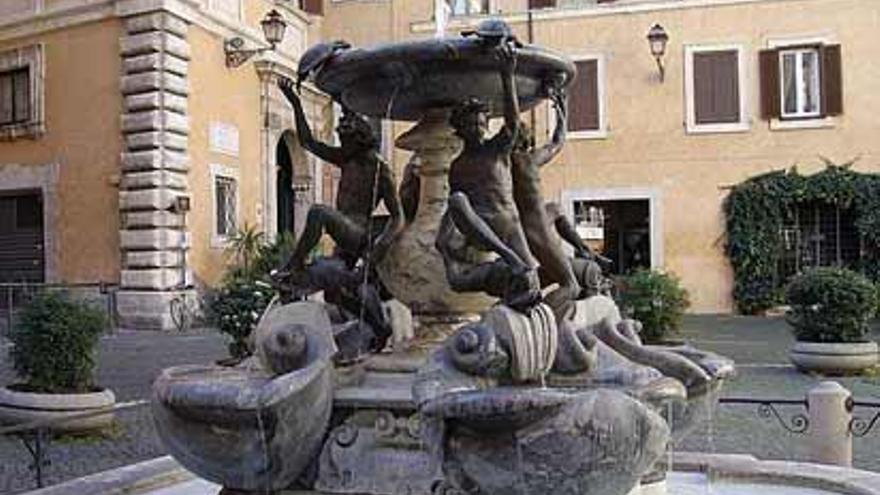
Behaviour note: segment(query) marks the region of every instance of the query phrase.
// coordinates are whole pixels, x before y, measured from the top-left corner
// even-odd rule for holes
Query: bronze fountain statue
[[[503,21],[490,20],[460,37],[410,42],[360,49],[343,42],[317,46],[304,55],[298,83],[283,78],[279,86],[293,108],[299,141],[306,150],[342,170],[336,209],[318,204],[309,211],[306,227],[292,256],[277,278],[293,295],[290,302],[267,313],[254,333],[254,358],[234,369],[191,367],[167,369],[154,385],[158,428],[171,453],[189,469],[224,486],[228,493],[263,493],[298,487],[321,493],[473,495],[552,493],[566,495],[624,495],[644,479],[663,477],[661,460],[670,437],[685,434],[732,368],[730,360],[691,348],[658,348],[641,344],[638,322],[624,319],[611,299],[601,294],[605,259],[590,251],[555,204],[544,202],[539,171],[565,146],[566,89],[575,75],[574,65],[563,56],[517,41]],[[393,298],[409,306],[415,316],[417,336],[427,328],[440,328],[441,342],[426,345],[427,353],[400,356],[385,353],[382,367],[374,360],[392,334],[385,306]],[[327,145],[314,139],[295,88],[307,78],[343,106],[338,130],[340,146]],[[419,122],[396,141],[399,147],[414,152],[399,187],[362,115]],[[548,99],[556,110],[555,130],[548,144],[537,146],[519,114]],[[324,233],[336,243],[333,255],[307,259]],[[489,119],[503,117],[501,130],[487,137]],[[324,303],[297,300],[320,290]],[[333,326],[335,307],[349,320]],[[563,241],[572,247],[574,256],[565,255]],[[389,214],[373,213],[381,203]]]

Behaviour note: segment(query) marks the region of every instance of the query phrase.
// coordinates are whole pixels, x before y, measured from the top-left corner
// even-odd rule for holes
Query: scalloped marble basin
[[[351,49],[340,53],[329,61],[316,75],[315,83],[318,87],[357,112],[377,117],[388,117],[395,120],[417,121],[428,109],[448,107],[474,96],[489,103],[491,115],[500,115],[502,108],[502,89],[497,62],[488,46],[478,37],[459,37],[380,45],[375,47]],[[521,110],[532,108],[547,97],[545,81],[560,77],[567,86],[574,77],[576,69],[573,63],[560,54],[543,48],[528,45],[517,49],[516,81]]]

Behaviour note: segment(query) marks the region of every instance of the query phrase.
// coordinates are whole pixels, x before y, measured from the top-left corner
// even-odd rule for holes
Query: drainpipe
[[[527,41],[530,45],[534,43],[534,33],[533,12],[530,7],[527,12]],[[530,111],[530,123],[532,135],[536,137],[536,111],[534,107]]]

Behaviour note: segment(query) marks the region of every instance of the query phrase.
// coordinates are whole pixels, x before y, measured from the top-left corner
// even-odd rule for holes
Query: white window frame
[[[821,101],[823,97],[823,80],[821,72],[821,50],[814,47],[796,47],[794,48],[781,48],[778,53],[779,88],[781,120],[801,120],[822,118]],[[818,101],[814,112],[801,112],[806,94],[806,89],[803,85],[803,57],[806,52],[814,53],[816,57],[816,64],[815,83],[818,90]],[[787,54],[795,54],[795,87],[797,112],[787,113],[785,107],[786,96],[785,91],[784,68],[783,60]]]
[[[495,5],[496,0],[488,0],[486,12],[482,12],[474,13],[469,11],[463,14],[455,14],[451,5],[449,12],[449,18],[455,18],[459,19],[463,18],[485,16],[490,15],[494,11],[493,9]],[[473,0],[464,0],[469,2]]]
[[[647,200],[649,208],[650,263],[651,269],[659,269],[664,267],[665,261],[664,257],[663,192],[660,188],[650,187],[623,187],[619,188],[600,188],[566,189],[561,192],[560,199],[564,214],[570,221],[574,223],[574,202],[579,201],[591,202],[606,201],[637,200]],[[565,246],[566,252],[571,252],[570,246]]]
[[[44,59],[44,44],[36,44],[8,50],[0,51],[0,72],[13,71],[27,67],[29,72],[29,95],[30,117],[28,121],[9,124],[0,126],[0,141],[12,140],[20,138],[38,138],[46,132],[45,122],[44,87],[45,74]]]
[[[729,133],[749,132],[751,125],[751,117],[748,111],[748,81],[746,51],[744,44],[734,43],[724,44],[689,44],[684,46],[684,63],[686,132],[690,134]],[[694,55],[700,53],[719,52],[724,51],[737,51],[740,121],[733,123],[698,124],[696,120],[696,113],[694,79]]]
[[[773,118],[770,122],[770,129],[776,131],[796,130],[807,129],[821,129],[832,128],[836,126],[838,117],[832,116],[820,117],[813,118],[785,119]],[[789,47],[801,47],[809,45],[828,45],[839,44],[833,36],[826,34],[824,35],[819,35],[792,37],[777,37],[769,38],[767,42],[767,48],[772,49],[778,49],[782,51]],[[783,106],[781,85],[782,83],[782,75],[781,58],[778,64],[778,68],[780,76],[780,110]]]
[[[217,178],[223,178],[235,181],[235,214],[236,228],[241,227],[241,184],[239,178],[238,170],[234,168],[217,164],[210,164],[211,196],[211,247],[221,249],[227,247],[230,241],[230,235],[221,235],[217,230],[218,211],[217,210]]]
[[[599,115],[599,128],[595,130],[571,131],[567,131],[566,136],[567,140],[591,140],[606,139],[608,135],[607,114],[608,110],[607,97],[607,66],[605,53],[586,53],[570,57],[573,62],[580,62],[594,60],[597,62],[597,77],[598,91],[597,91]],[[555,124],[556,116],[552,104],[547,103],[547,131],[548,135],[552,134]]]

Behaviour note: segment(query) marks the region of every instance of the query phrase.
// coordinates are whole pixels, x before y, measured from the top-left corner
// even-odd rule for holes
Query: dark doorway
[[[575,224],[579,233],[592,248],[613,261],[611,272],[615,274],[627,274],[638,268],[651,268],[650,215],[649,200],[637,200],[574,201]]]
[[[42,194],[38,191],[0,193],[0,282],[22,282],[41,283],[45,281],[44,233]]]
[[[295,201],[293,187],[293,164],[289,149],[287,145],[284,136],[279,141],[276,148],[276,184],[277,188],[276,197],[277,219],[277,231],[280,236],[285,232],[294,233],[294,209]]]

